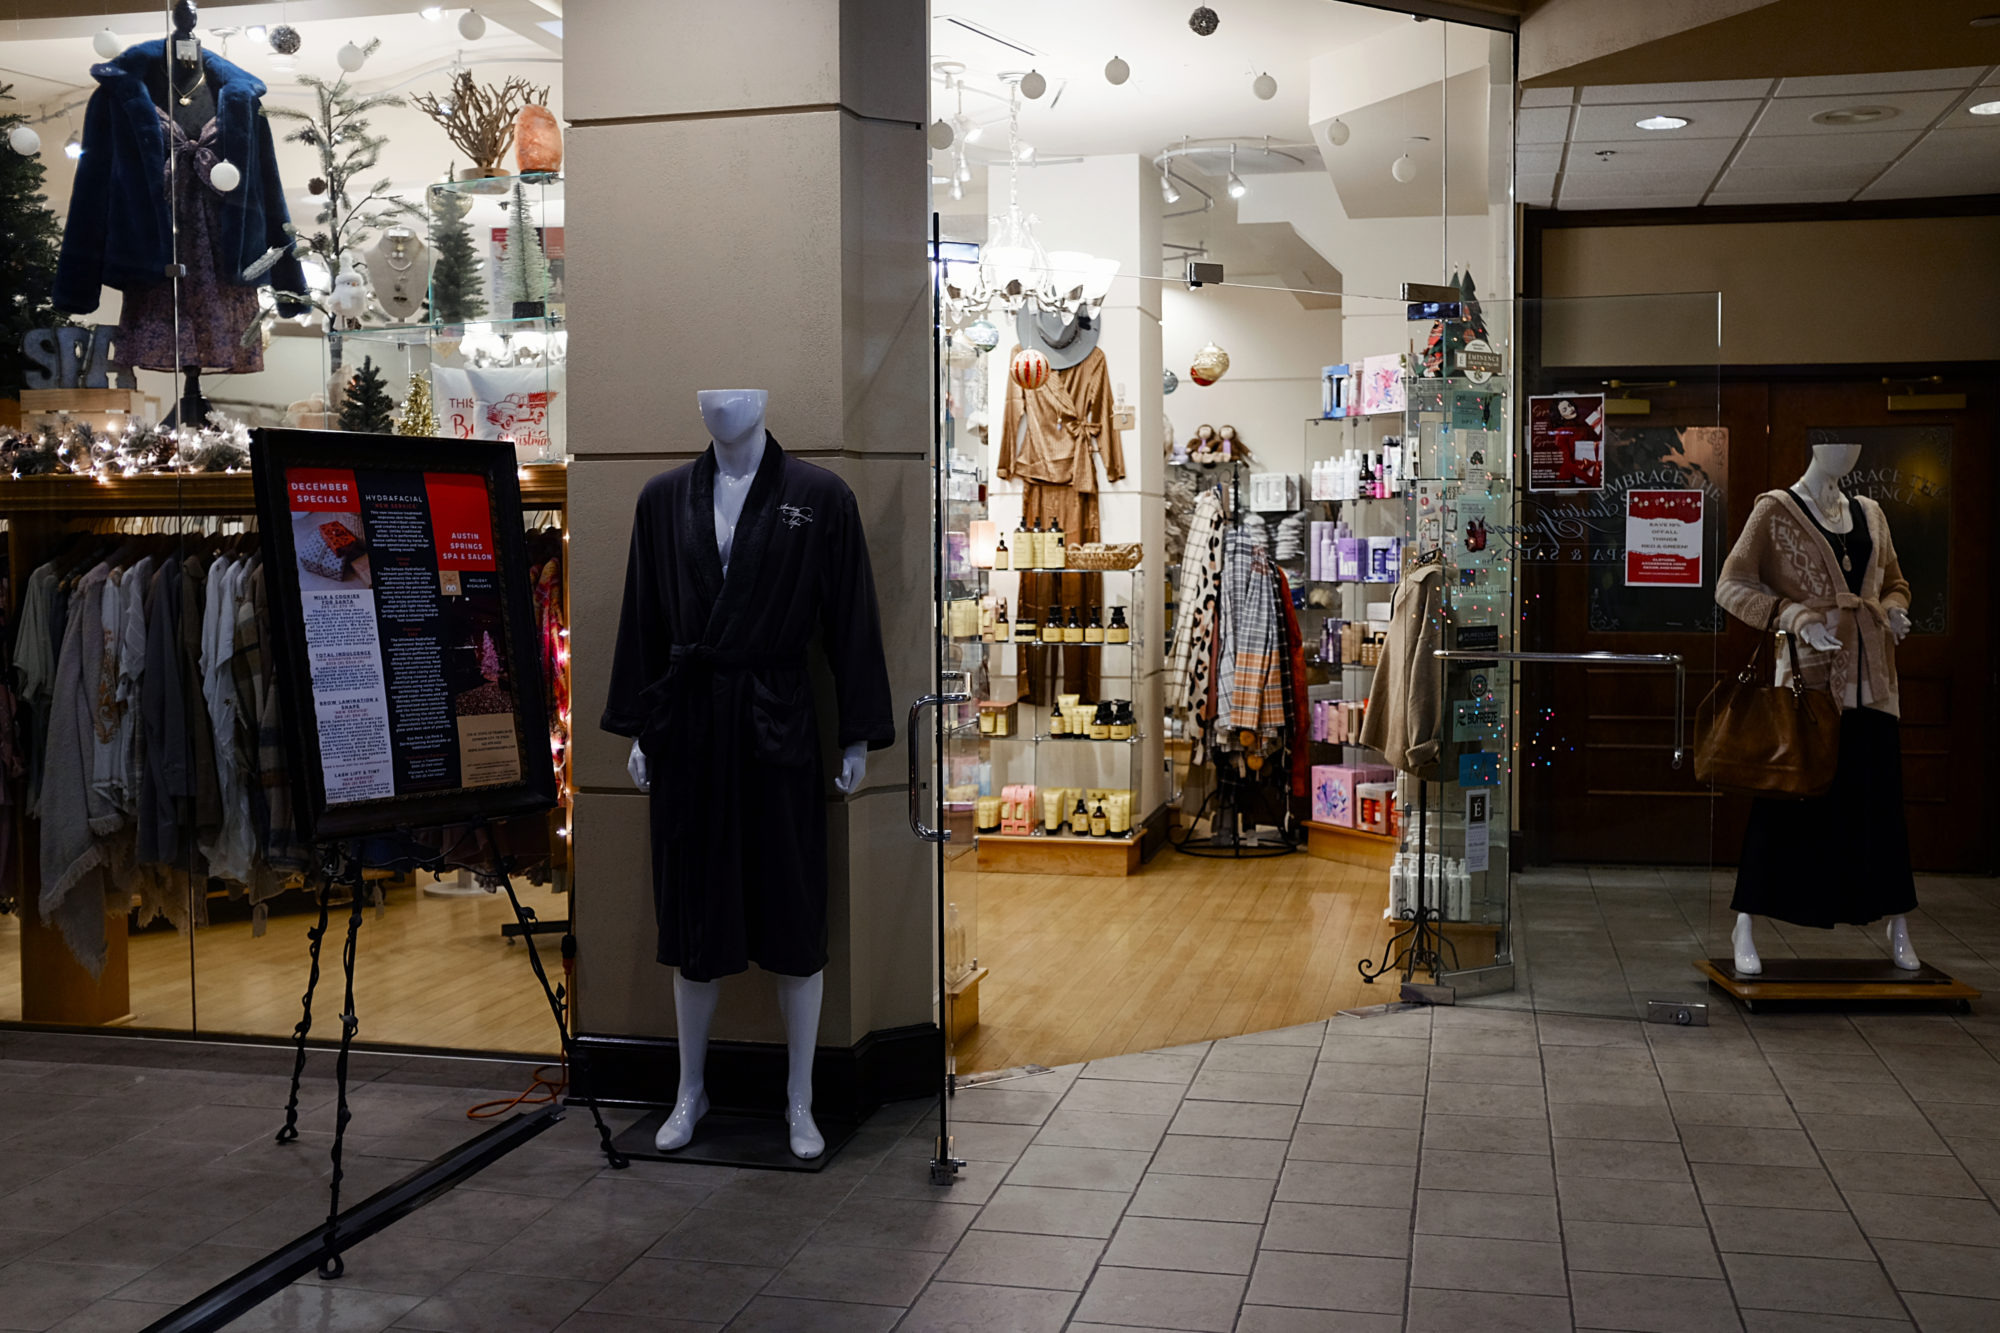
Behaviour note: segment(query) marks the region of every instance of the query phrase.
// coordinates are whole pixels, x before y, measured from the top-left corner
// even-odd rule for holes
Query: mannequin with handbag
[[[1821,444],[1798,483],[1761,496],[1722,569],[1715,596],[1723,609],[1766,633],[1743,675],[1721,681],[1698,713],[1697,775],[1725,787],[1755,794],[1731,906],[1738,914],[1732,938],[1735,969],[1742,976],[1762,973],[1752,930],[1755,915],[1818,928],[1883,921],[1895,965],[1913,971],[1921,966],[1909,939],[1906,914],[1917,906],[1903,803],[1895,648],[1910,631],[1909,594],[1881,507],[1868,497],[1844,495],[1839,483],[1859,461],[1860,445]],[[1757,664],[1773,633],[1784,641],[1771,685],[1755,682]],[[1803,853],[1829,847],[1838,854],[1807,870]]]

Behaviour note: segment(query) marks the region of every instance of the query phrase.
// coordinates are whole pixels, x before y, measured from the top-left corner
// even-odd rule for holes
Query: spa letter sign
[[[1627,587],[1699,587],[1702,583],[1704,493],[1698,490],[1635,490],[1627,492],[1625,583]]]

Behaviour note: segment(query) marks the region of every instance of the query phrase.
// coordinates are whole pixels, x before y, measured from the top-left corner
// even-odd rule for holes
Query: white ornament
[[[99,30],[93,37],[93,49],[101,59],[111,60],[121,53],[123,49],[122,41],[110,28],[106,27]]]
[[[209,183],[216,191],[226,194],[235,191],[241,183],[241,175],[239,169],[227,161],[220,161],[212,168],[209,175]]]
[[[366,52],[357,44],[350,42],[343,45],[336,54],[336,59],[341,69],[349,73],[358,72],[366,61]]]
[[[1327,136],[1330,143],[1336,147],[1342,146],[1349,141],[1351,133],[1351,127],[1347,126],[1344,121],[1337,118],[1328,126]]]
[[[933,121],[928,130],[928,141],[933,150],[942,151],[948,149],[954,141],[955,133],[951,124],[942,118]]]
[[[1130,65],[1120,57],[1115,56],[1105,65],[1104,74],[1107,82],[1115,86],[1123,85],[1130,77]]]
[[[474,10],[468,10],[458,21],[458,29],[461,36],[468,41],[478,41],[486,32],[486,21]]]
[[[1415,179],[1418,172],[1417,165],[1409,154],[1405,153],[1393,162],[1391,170],[1394,179],[1402,183],[1408,183]]]
[[[1261,100],[1270,101],[1277,93],[1277,81],[1266,72],[1260,74],[1253,80],[1252,89],[1255,96]]]
[[[23,157],[33,156],[39,152],[41,143],[38,133],[30,126],[23,124],[14,128],[9,134],[8,141],[11,148]]]
[[[366,312],[368,301],[367,289],[359,273],[351,270],[343,272],[336,278],[327,302],[329,308],[337,315],[347,318],[358,319]]]
[[[1019,85],[1022,95],[1032,100],[1042,97],[1047,89],[1047,79],[1037,71],[1032,70],[1021,78]]]

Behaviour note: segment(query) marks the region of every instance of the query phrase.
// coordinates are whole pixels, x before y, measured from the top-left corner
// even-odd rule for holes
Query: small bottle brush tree
[[[22,351],[23,336],[31,330],[67,324],[68,320],[52,308],[50,296],[62,231],[43,195],[44,168],[39,156],[23,156],[6,147],[7,136],[26,118],[0,107],[0,397],[16,397],[24,386],[26,363]],[[11,102],[11,85],[0,84],[0,103]]]
[[[484,280],[481,263],[470,230],[458,209],[462,198],[446,190],[434,189],[431,197],[433,265],[431,276],[431,316],[433,323],[458,325],[486,318],[488,310],[483,294]]]
[[[420,374],[413,374],[410,379],[408,394],[395,426],[396,434],[412,437],[434,437],[437,433],[437,423],[428,378]]]
[[[394,403],[385,386],[382,374],[369,357],[365,358],[346,390],[339,414],[339,426],[343,431],[379,434],[392,433],[394,426]]]
[[[530,220],[523,187],[518,181],[514,187],[505,254],[500,275],[500,294],[503,301],[511,303],[511,314],[515,319],[543,316],[551,289],[551,274],[537,231]]]

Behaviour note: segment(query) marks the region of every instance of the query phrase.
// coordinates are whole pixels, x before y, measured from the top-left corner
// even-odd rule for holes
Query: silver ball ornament
[[[220,161],[209,172],[209,182],[212,188],[221,193],[227,194],[236,190],[241,185],[241,172],[235,165],[226,161]]]
[[[1198,35],[1204,37],[1212,35],[1219,27],[1219,17],[1215,10],[1207,6],[1199,6],[1193,11],[1188,21],[1189,27]]]
[[[1120,86],[1126,83],[1130,76],[1130,65],[1120,57],[1114,56],[1106,65],[1104,69],[1104,75],[1108,83],[1114,86]]]
[[[336,54],[336,61],[341,69],[349,73],[359,72],[366,60],[366,52],[357,43],[349,42],[339,48]]]
[[[40,151],[41,143],[38,133],[30,126],[23,124],[15,127],[8,136],[8,142],[13,151],[25,157],[34,156]]]
[[[1253,80],[1252,89],[1254,95],[1260,100],[1269,101],[1275,97],[1277,90],[1277,82],[1267,71],[1259,75]]]
[[[108,27],[100,29],[94,36],[92,42],[95,53],[103,60],[112,60],[123,51],[123,41]]]
[[[927,138],[931,148],[937,151],[944,151],[951,146],[955,138],[955,133],[951,124],[942,118],[932,121],[927,133]]]
[[[486,21],[474,10],[469,10],[459,18],[457,26],[460,36],[469,41],[479,40],[486,32]]]
[[[302,48],[302,37],[296,29],[286,24],[280,24],[269,29],[267,37],[271,49],[277,54],[287,56],[294,55]]]
[[[1037,71],[1032,70],[1021,78],[1019,86],[1022,95],[1032,100],[1041,98],[1047,90],[1047,79]]]

